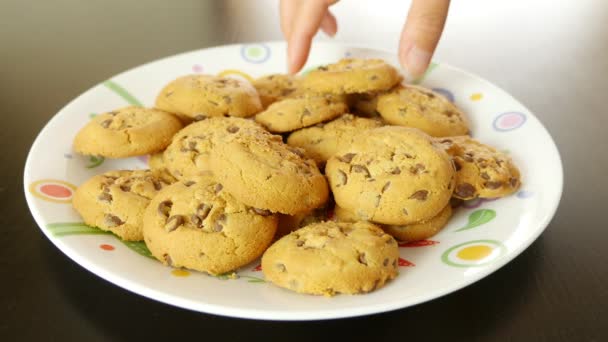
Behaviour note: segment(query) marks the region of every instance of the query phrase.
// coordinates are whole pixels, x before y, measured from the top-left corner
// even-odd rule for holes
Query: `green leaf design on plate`
[[[238,279],[239,277],[239,276],[236,272],[233,271],[229,272],[213,276],[221,280]]]
[[[99,234],[107,235],[112,233],[104,231],[94,227],[89,226],[82,222],[64,222],[62,223],[56,223],[48,224],[47,227],[53,236],[62,237],[60,236],[75,235],[81,235],[85,234],[92,235],[101,235]]]
[[[434,62],[431,62],[424,74],[418,78],[412,81],[413,84],[419,84],[427,77],[429,73],[433,71],[439,64]]]
[[[150,258],[154,258],[150,251],[143,241],[126,241],[120,240],[123,244],[132,250],[141,255]]]
[[[265,283],[267,282],[263,279],[258,277],[250,276],[241,276],[242,278],[246,278],[249,283]]]
[[[60,237],[72,235],[113,235],[121,242],[130,249],[143,256],[151,258],[154,258],[149,250],[143,241],[125,241],[110,232],[101,230],[101,229],[87,225],[83,222],[61,222],[59,223],[55,223],[47,224],[47,227],[53,236]]]
[[[492,220],[496,217],[496,211],[489,209],[478,209],[471,213],[469,216],[467,225],[455,231],[458,232],[471,229],[487,223]]]
[[[130,104],[136,106],[142,106],[141,102],[138,100],[130,93],[124,88],[115,82],[111,80],[106,80],[103,84],[109,89],[121,97]]]
[[[90,113],[89,116],[90,119],[92,119],[96,117],[97,115],[97,113]]]
[[[85,167],[88,168],[94,168],[100,166],[105,160],[105,158],[100,156],[90,156],[89,159],[90,164]]]

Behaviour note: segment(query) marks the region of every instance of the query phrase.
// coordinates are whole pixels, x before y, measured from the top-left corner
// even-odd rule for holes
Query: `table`
[[[164,1],[32,1],[4,0],[0,10],[0,100],[3,120],[0,147],[0,341],[32,340],[87,341],[200,338],[315,340],[330,337],[358,336],[377,340],[404,339],[595,341],[608,340],[608,232],[603,214],[608,198],[608,154],[604,151],[608,144],[608,116],[604,106],[608,90],[608,2],[598,0],[572,1],[489,1],[475,0],[453,2],[448,24],[435,58],[473,72],[501,86],[529,107],[551,132],[562,154],[565,172],[565,186],[560,208],[544,234],[525,252],[496,273],[456,293],[417,306],[383,314],[350,319],[316,322],[273,322],[232,319],[186,311],[143,298],[104,281],[68,259],[42,235],[27,209],[22,188],[22,172],[28,150],[39,129],[66,103],[91,86],[133,66],[176,53],[220,44],[281,39],[276,1],[206,1],[202,0]],[[335,40],[393,50],[409,3],[400,1],[343,1],[334,6],[341,28]]]

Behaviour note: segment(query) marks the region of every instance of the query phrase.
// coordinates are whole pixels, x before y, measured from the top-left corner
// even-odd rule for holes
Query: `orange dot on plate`
[[[114,246],[107,244],[101,244],[99,247],[103,250],[109,251],[113,251],[115,248]]]
[[[458,251],[457,255],[460,259],[473,261],[480,260],[485,258],[492,253],[493,249],[492,247],[484,245],[475,245],[466,247]]]
[[[478,101],[482,99],[483,98],[483,94],[481,93],[473,93],[470,97],[471,100],[474,101]]]
[[[41,192],[49,196],[59,198],[67,198],[71,196],[72,195],[72,191],[68,188],[64,186],[55,184],[46,184],[40,187],[40,192]]]
[[[172,275],[178,277],[186,277],[190,275],[191,274],[189,271],[181,269],[175,269],[171,271],[171,273]]]

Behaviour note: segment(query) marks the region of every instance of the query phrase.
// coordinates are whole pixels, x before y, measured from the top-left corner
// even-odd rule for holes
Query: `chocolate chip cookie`
[[[299,80],[296,76],[284,74],[271,74],[255,79],[253,85],[256,89],[259,95],[263,107],[266,108],[273,103],[288,96],[294,92],[298,87]]]

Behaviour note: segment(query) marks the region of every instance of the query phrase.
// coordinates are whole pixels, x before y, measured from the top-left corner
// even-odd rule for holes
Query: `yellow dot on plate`
[[[233,75],[239,76],[245,79],[250,82],[253,82],[253,78],[248,74],[239,70],[235,69],[225,69],[227,70],[220,71],[218,74],[219,77],[225,77]]]
[[[460,259],[473,261],[480,260],[485,258],[492,253],[493,249],[492,247],[485,245],[472,245],[474,246],[469,246],[462,249],[456,254]]]
[[[478,101],[482,99],[483,98],[483,94],[479,93],[473,93],[470,97],[471,100],[474,101]]]
[[[171,273],[172,275],[178,277],[186,277],[190,275],[191,274],[189,271],[181,269],[175,269],[171,271]]]

